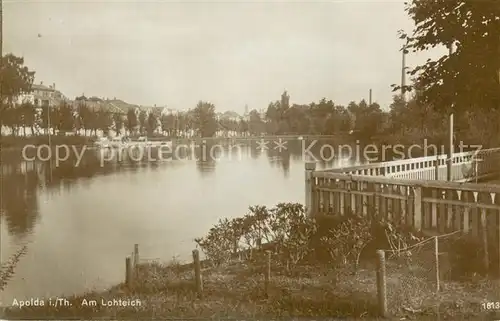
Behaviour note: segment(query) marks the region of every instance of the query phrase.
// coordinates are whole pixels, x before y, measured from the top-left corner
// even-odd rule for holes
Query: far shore
[[[24,146],[29,145],[33,145],[37,146],[50,144],[53,145],[59,145],[63,144],[71,146],[72,145],[78,146],[91,145],[93,138],[86,136],[73,136],[51,135],[49,139],[49,135],[25,136],[9,136],[2,136],[0,146],[1,150],[5,151],[12,150],[21,150]]]
[[[0,146],[1,150],[20,150],[28,144],[37,146],[44,145],[54,145],[83,146],[85,145],[90,146],[96,141],[97,137],[95,136],[73,135],[69,136],[61,135],[50,135],[45,135],[27,136],[22,136],[2,135],[0,142]],[[202,143],[203,141],[224,140],[246,140],[261,139],[268,140],[280,138],[283,139],[332,139],[340,137],[336,135],[281,135],[267,135],[254,136],[212,137],[177,137],[158,135],[153,136],[148,138],[149,141],[164,141],[191,142]]]

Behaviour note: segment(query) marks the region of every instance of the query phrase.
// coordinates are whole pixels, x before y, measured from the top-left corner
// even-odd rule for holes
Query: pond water
[[[152,160],[123,158],[103,161],[103,154],[97,150],[86,149],[81,160],[71,154],[69,159],[56,165],[53,161],[23,160],[20,151],[2,152],[1,237],[2,263],[21,247],[27,244],[27,254],[20,259],[15,274],[1,295],[2,305],[9,305],[13,299],[26,299],[82,293],[90,289],[103,289],[124,281],[124,258],[131,253],[135,243],[139,243],[141,259],[158,259],[165,262],[176,256],[181,260],[188,260],[195,245],[193,238],[203,236],[219,218],[243,216],[251,205],[274,205],[280,202],[304,202],[304,165],[305,161],[304,142],[294,141],[288,142],[287,149],[280,151],[270,144],[267,150],[260,150],[256,141],[247,141],[236,149],[226,144],[207,156],[198,148],[185,151],[182,157]],[[357,163],[351,156],[338,154],[331,160],[318,162],[318,168],[331,168]],[[311,152],[318,154],[320,143]]]

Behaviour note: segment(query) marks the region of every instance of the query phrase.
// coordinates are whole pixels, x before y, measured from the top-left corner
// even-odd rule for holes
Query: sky
[[[35,83],[53,84],[71,99],[80,95],[122,99],[132,104],[165,106],[180,110],[192,109],[199,100],[212,102],[219,111],[233,110],[242,114],[247,104],[249,109],[266,109],[270,101],[279,100],[282,92],[287,89],[292,104],[306,104],[324,97],[342,105],[368,98],[371,87],[373,100],[386,109],[392,100],[391,84],[401,83],[401,42],[396,31],[402,29],[411,31],[414,25],[404,11],[404,0],[326,1],[129,1],[45,1],[4,0],[4,52],[25,57],[25,65],[36,72]],[[428,55],[409,55],[406,59],[408,67],[424,62]]]

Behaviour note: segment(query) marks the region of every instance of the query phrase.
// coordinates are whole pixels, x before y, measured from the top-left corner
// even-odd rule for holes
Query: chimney
[[[43,85],[43,81],[40,81],[40,85]]]
[[[55,89],[56,88],[55,83],[53,83],[52,88]]]

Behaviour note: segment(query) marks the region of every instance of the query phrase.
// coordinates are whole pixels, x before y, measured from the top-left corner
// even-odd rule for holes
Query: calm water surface
[[[139,243],[141,258],[167,261],[176,256],[181,260],[188,260],[195,245],[193,239],[204,235],[219,218],[241,216],[245,214],[249,206],[259,204],[272,206],[279,202],[304,202],[304,162],[301,143],[291,142],[286,151],[267,150],[262,152],[256,149],[255,141],[242,146],[240,156],[233,150],[218,151],[215,158],[210,156],[197,162],[201,152],[197,149],[190,159],[155,161],[134,161],[127,159],[106,162],[102,167],[98,151],[87,151],[83,160],[77,168],[72,158],[56,167],[47,162],[35,161],[21,161],[20,152],[5,152],[2,157],[1,247],[2,263],[25,243],[29,250],[18,264],[15,275],[1,295],[2,305],[9,305],[13,299],[24,299],[80,293],[90,289],[103,289],[121,282],[124,276],[124,258],[132,252],[134,243]],[[357,161],[337,155],[333,161],[318,163],[319,168],[346,166]]]

